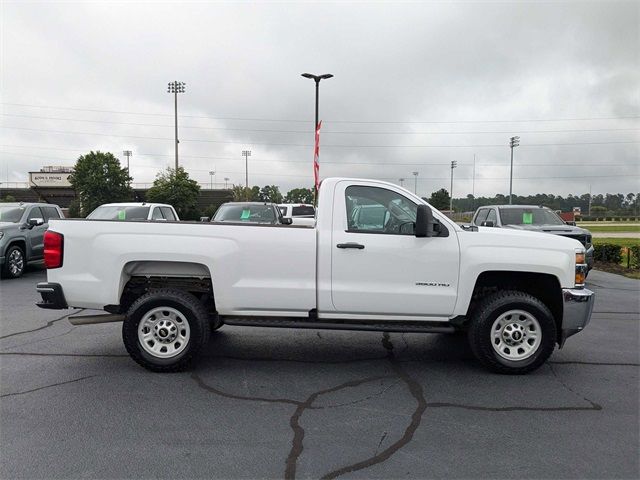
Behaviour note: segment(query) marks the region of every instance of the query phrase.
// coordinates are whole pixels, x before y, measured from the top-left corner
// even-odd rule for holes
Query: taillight
[[[44,264],[47,269],[61,268],[63,261],[63,252],[64,238],[62,234],[53,231],[47,230],[44,235]]]

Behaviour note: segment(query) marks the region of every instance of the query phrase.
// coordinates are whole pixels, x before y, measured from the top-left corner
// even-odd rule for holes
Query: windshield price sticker
[[[522,223],[525,224],[532,224],[533,222],[533,213],[531,212],[523,212],[522,217]]]
[[[240,218],[242,219],[240,220],[248,220],[250,217],[250,210],[246,209],[244,210],[243,210]]]
[[[125,220],[126,218],[126,212],[125,210],[121,210],[119,211],[118,212],[118,220]]]

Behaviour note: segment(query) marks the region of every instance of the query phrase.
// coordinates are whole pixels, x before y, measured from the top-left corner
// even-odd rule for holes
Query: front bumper
[[[587,289],[572,289],[566,288],[562,290],[563,300],[563,317],[562,326],[559,344],[562,347],[567,338],[583,330],[585,326],[589,323],[593,309],[595,297],[595,293]]]
[[[35,304],[39,307],[46,309],[66,309],[68,307],[61,285],[56,283],[41,282],[37,284],[36,290],[42,296],[42,301]]]

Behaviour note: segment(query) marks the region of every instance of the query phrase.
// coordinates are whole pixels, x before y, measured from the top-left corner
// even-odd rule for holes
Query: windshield
[[[553,212],[544,208],[505,208],[503,209],[499,209],[503,226],[504,225],[563,225],[566,223]]]
[[[227,204],[220,207],[213,218],[212,222],[241,222],[264,223],[277,223],[277,218],[273,207],[269,205],[233,205]]]
[[[0,222],[4,222],[17,223],[19,222],[25,210],[25,207],[5,206],[0,206]]]
[[[315,215],[315,208],[312,206],[296,206],[292,208],[292,216],[295,217],[314,217]]]
[[[135,206],[100,206],[93,211],[87,218],[90,219],[119,220],[131,221],[138,220],[147,220],[149,212],[149,207]]]

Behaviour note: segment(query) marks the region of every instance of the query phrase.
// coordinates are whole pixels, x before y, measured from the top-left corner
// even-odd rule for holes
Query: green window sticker
[[[251,214],[250,210],[246,209],[245,208],[242,212],[240,219],[243,220],[247,220],[250,218],[250,214]]]
[[[531,212],[523,212],[522,217],[522,223],[525,224],[532,224],[533,222],[533,213]]]
[[[126,220],[126,212],[125,210],[122,210],[118,211],[118,220]]]

